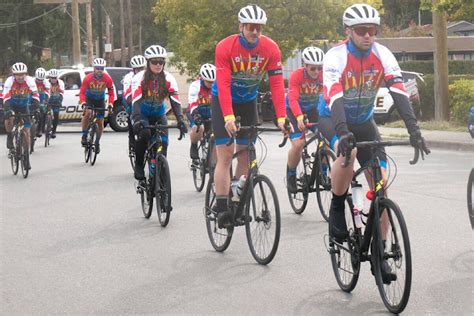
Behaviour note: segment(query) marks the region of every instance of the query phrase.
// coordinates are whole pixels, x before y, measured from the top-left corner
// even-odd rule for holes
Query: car
[[[374,119],[377,124],[384,124],[391,121],[400,119],[398,112],[394,113],[395,108],[393,100],[388,90],[385,85],[385,81],[383,81],[376,97],[374,111]],[[416,117],[419,119],[422,115],[417,80],[424,82],[422,73],[402,71],[402,75],[409,98],[410,103],[414,111]]]
[[[63,101],[59,114],[59,123],[70,122],[77,122],[81,120],[83,111],[79,103],[79,93],[82,82],[86,75],[93,71],[92,67],[85,68],[75,68],[59,69],[59,78],[65,82],[65,89]],[[113,105],[113,111],[111,117],[107,117],[107,120],[114,131],[120,132],[124,132],[128,130],[128,124],[127,122],[128,116],[122,103],[123,83],[123,77],[133,69],[125,67],[106,67],[105,70],[112,78],[114,85],[114,90],[116,98]]]

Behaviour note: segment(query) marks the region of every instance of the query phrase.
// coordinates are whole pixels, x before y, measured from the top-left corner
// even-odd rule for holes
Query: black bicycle
[[[472,201],[473,200],[473,196],[474,168],[472,168],[468,179],[467,192],[467,202],[468,210],[471,226],[472,229],[474,229],[474,209]]]
[[[45,141],[44,146],[46,147],[50,145],[50,142],[52,130],[52,113],[51,108],[49,105],[46,110],[45,117],[45,129],[44,133]]]
[[[379,160],[375,157],[382,147],[402,145],[410,145],[410,141],[368,141],[356,143],[357,148],[370,148],[372,158],[367,166],[360,168],[354,173],[351,187],[360,186],[357,180],[360,175],[367,171],[373,178],[373,188],[367,196],[371,200],[369,212],[362,215],[361,227],[357,227],[354,212],[354,207],[351,194],[347,195],[346,219],[350,236],[341,243],[330,238],[328,250],[330,254],[333,270],[339,287],[346,292],[351,292],[356,286],[359,276],[361,262],[367,261],[371,262],[371,270],[375,277],[377,286],[382,299],[388,310],[393,313],[401,313],[407,305],[410,294],[412,275],[411,251],[407,227],[400,208],[394,201],[386,197],[386,189],[392,184],[385,185],[383,179]],[[415,164],[419,157],[419,150],[415,148],[415,157],[409,164]],[[347,165],[350,154],[346,154],[345,166]],[[347,220],[349,216],[353,219]]]
[[[12,132],[13,138],[13,143],[14,147],[9,150],[8,156],[11,162],[11,167],[14,175],[18,174],[17,173],[21,165],[21,171],[24,178],[28,177],[30,167],[29,151],[29,147],[27,142],[27,138],[26,134],[24,130],[24,122],[23,118],[29,117],[31,118],[35,115],[29,114],[25,114],[17,113],[13,115],[15,116],[14,125]]]
[[[91,109],[92,113],[89,120],[87,129],[88,133],[87,142],[84,146],[84,153],[85,163],[89,162],[92,167],[95,163],[97,158],[96,144],[95,144],[97,136],[98,129],[97,114],[104,111],[104,109],[100,107],[87,106],[87,109]]]
[[[140,196],[142,210],[146,219],[150,218],[153,208],[153,200],[155,199],[156,208],[159,221],[161,226],[166,227],[169,221],[172,209],[171,202],[171,180],[169,167],[167,159],[163,153],[163,149],[161,135],[164,135],[164,129],[177,128],[179,129],[177,125],[166,125],[157,124],[144,127],[152,130],[152,135],[145,153],[145,179],[138,182],[136,187],[136,191]],[[179,141],[183,138],[184,134],[180,131]]]
[[[277,251],[279,242],[281,225],[279,203],[275,188],[269,178],[259,173],[258,167],[263,163],[264,157],[258,164],[253,140],[258,139],[264,144],[259,135],[263,132],[272,131],[281,131],[277,128],[264,128],[256,126],[241,126],[240,131],[248,131],[248,147],[233,154],[233,160],[243,151],[248,151],[249,159],[249,168],[245,182],[239,197],[230,187],[228,205],[234,214],[233,225],[225,228],[218,228],[217,215],[215,210],[216,198],[214,180],[211,176],[207,186],[204,211],[208,236],[213,247],[217,251],[222,252],[226,250],[230,244],[235,226],[245,226],[248,244],[253,257],[260,264],[266,265],[271,262]],[[287,138],[278,146],[283,147]],[[230,172],[232,177],[232,169]],[[228,144],[232,143],[233,139]]]
[[[31,119],[30,138],[30,153],[33,153],[36,140],[37,140],[37,136],[36,136],[38,127],[39,128],[41,128],[40,123],[40,118],[41,114],[39,109],[33,111]]]
[[[328,222],[329,216],[329,211],[331,204],[332,195],[331,190],[331,167],[336,158],[328,143],[318,129],[317,131],[308,138],[306,132],[302,132],[302,137],[306,141],[301,156],[301,163],[298,164],[296,178],[297,188],[297,192],[293,193],[287,190],[291,207],[296,214],[302,214],[306,207],[310,193],[315,192],[320,212],[323,218]],[[317,125],[316,123],[306,123],[307,129]]]
[[[198,192],[201,192],[205,184],[206,175],[209,174],[211,178],[215,167],[215,149],[214,138],[211,126],[211,119],[203,119],[201,124],[197,125],[197,133],[200,128],[204,128],[204,132],[203,137],[199,140],[197,145],[198,149],[199,158],[192,160],[190,168],[193,174],[193,182],[195,187]]]

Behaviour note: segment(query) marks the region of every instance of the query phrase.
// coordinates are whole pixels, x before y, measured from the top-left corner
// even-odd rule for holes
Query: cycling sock
[[[332,194],[331,208],[333,212],[342,212],[343,214],[345,207],[345,202],[347,194],[347,190],[343,195],[339,196],[333,193]]]
[[[218,210],[221,211],[226,211],[228,207],[227,203],[228,197],[229,196],[216,196],[216,205]]]
[[[289,177],[292,176],[296,176],[296,168],[290,168],[288,165],[287,167],[287,174]]]
[[[97,136],[95,142],[97,145],[99,143],[101,136],[102,135],[97,134]]]

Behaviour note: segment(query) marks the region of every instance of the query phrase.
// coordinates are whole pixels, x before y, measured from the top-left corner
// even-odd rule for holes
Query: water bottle
[[[152,158],[151,163],[149,166],[149,171],[150,177],[153,177],[155,175],[156,161],[157,160],[153,159]]]
[[[246,175],[242,175],[239,180],[238,182],[237,189],[237,193],[239,197],[240,197],[243,191],[246,181]]]
[[[238,182],[240,182],[236,179],[232,179],[231,182],[231,186],[232,196],[231,200],[235,202],[237,202],[239,201],[238,186]]]
[[[362,228],[363,226],[362,218],[361,217],[364,205],[364,202],[362,189],[362,185],[358,183],[352,183],[351,187],[352,193],[352,197],[354,208],[353,206],[353,211],[355,226],[358,228]]]

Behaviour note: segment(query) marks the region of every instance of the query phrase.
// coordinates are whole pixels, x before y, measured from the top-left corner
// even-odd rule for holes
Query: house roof
[[[401,37],[399,38],[377,38],[377,42],[387,47],[394,53],[430,53],[434,52],[434,37]],[[449,52],[474,52],[474,36],[463,36],[459,37],[448,37],[447,45]]]

